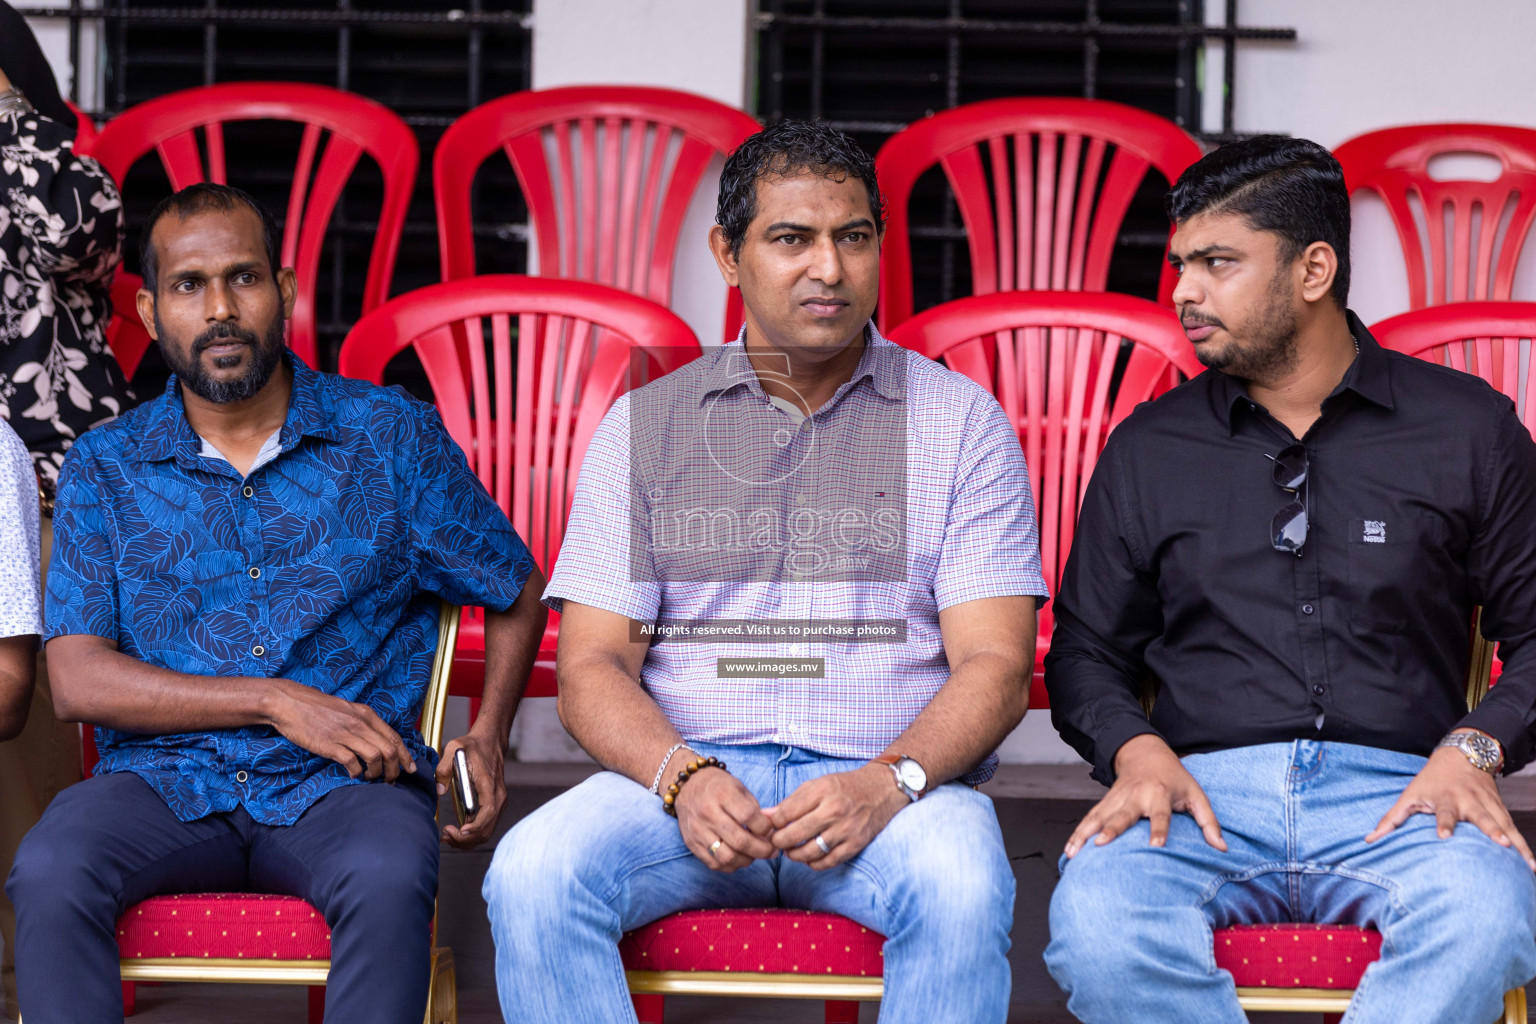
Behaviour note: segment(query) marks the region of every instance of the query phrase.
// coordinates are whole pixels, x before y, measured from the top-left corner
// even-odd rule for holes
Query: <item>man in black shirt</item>
[[[1054,723],[1111,790],[1069,838],[1053,903],[1047,963],[1081,1021],[1243,1022],[1232,980],[1213,960],[1211,928],[1258,922],[1322,922],[1376,927],[1383,934],[1382,959],[1368,969],[1350,1008],[1351,1024],[1485,1023],[1497,1017],[1503,992],[1536,976],[1536,860],[1502,804],[1493,775],[1521,768],[1536,752],[1536,448],[1510,402],[1477,378],[1383,350],[1347,308],[1349,203],[1340,167],[1325,149],[1307,141],[1268,137],[1222,147],[1187,170],[1169,196],[1178,315],[1208,372],[1134,413],[1110,437],[1083,500],[1075,543],[1062,580],[1046,674]],[[1504,673],[1489,697],[1468,714],[1464,689],[1474,608],[1481,605],[1485,635],[1501,643]],[[1157,695],[1149,720],[1138,700],[1146,685]]]

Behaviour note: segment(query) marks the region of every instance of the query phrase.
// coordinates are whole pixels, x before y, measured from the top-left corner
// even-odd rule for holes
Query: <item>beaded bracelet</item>
[[[721,770],[726,770],[726,765],[713,756],[692,760],[679,772],[677,781],[668,786],[666,792],[661,797],[665,812],[673,817],[677,817],[675,802],[683,785],[697,772],[706,768],[717,768]]]

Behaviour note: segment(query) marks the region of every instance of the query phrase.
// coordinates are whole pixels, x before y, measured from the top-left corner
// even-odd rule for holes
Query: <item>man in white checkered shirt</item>
[[[1038,604],[1046,599],[1033,506],[1021,446],[994,398],[969,380],[881,338],[869,321],[877,299],[883,207],[870,158],[849,138],[821,124],[785,122],[753,135],[726,163],[711,246],[726,281],[742,290],[747,320],[740,339],[615,403],[587,451],[562,549],[544,600],[563,614],[559,657],[560,715],[573,736],[607,769],[524,819],[501,843],[486,879],[503,1013],[509,1021],[605,1024],[635,1019],[616,945],[622,933],[686,908],[782,906],[842,914],[886,936],[882,1024],[983,1024],[1007,1019],[1014,882],[991,801],[973,787],[993,774],[996,747],[1025,714]]]
[[[22,441],[4,419],[0,417],[0,740],[12,739],[25,725],[32,697],[41,624],[40,567],[40,515],[38,486],[31,459]],[[0,1008],[4,1000],[0,992]]]

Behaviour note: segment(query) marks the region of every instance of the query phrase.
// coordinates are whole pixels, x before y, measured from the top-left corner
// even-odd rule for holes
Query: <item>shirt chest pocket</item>
[[[1348,593],[1350,622],[1355,628],[1393,633],[1405,632],[1424,607],[1434,599],[1434,581],[1445,579],[1438,566],[1446,559],[1447,524],[1439,517],[1425,516],[1384,520],[1355,519],[1350,522],[1348,540]]]

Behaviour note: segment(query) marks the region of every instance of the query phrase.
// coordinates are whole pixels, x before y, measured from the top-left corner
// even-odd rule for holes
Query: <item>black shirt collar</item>
[[[1354,312],[1346,309],[1346,318],[1349,329],[1359,346],[1359,353],[1346,372],[1340,384],[1329,397],[1335,396],[1346,390],[1352,391],[1367,401],[1386,409],[1393,409],[1390,361],[1386,353]],[[1242,381],[1225,373],[1216,372],[1213,387],[1214,410],[1234,434],[1237,428],[1237,409],[1252,410],[1257,405],[1250,398]]]

